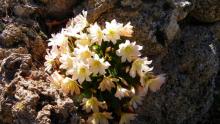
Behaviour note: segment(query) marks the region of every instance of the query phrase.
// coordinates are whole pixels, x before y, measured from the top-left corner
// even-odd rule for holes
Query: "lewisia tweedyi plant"
[[[52,36],[48,45],[50,48],[47,52],[45,66],[45,70],[51,73],[50,80],[52,85],[59,89],[67,95],[71,95],[77,97],[80,102],[79,109],[84,110],[87,116],[83,116],[87,121],[87,123],[98,124],[107,124],[113,121],[119,121],[120,124],[126,124],[135,119],[135,109],[141,104],[149,88],[153,92],[157,91],[165,81],[164,75],[160,75],[156,76],[152,73],[153,67],[150,66],[151,62],[148,58],[141,55],[142,46],[136,44],[136,42],[132,42],[128,40],[123,40],[120,38],[132,37],[133,30],[133,26],[131,26],[130,22],[125,25],[114,20],[105,23],[105,27],[100,27],[97,23],[91,24],[88,23],[86,18],[87,12],[83,11],[82,13],[71,20],[69,25],[60,32]]]

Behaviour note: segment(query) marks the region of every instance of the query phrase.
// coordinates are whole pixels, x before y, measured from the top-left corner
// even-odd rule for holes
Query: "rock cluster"
[[[135,28],[134,37],[130,40],[135,40],[144,46],[143,54],[147,55],[153,62],[155,73],[166,73],[167,77],[166,84],[162,87],[160,92],[148,94],[143,105],[137,110],[138,114],[137,119],[132,123],[141,124],[189,124],[206,123],[207,117],[210,112],[214,115],[209,115],[215,118],[215,113],[220,113],[219,111],[212,108],[213,102],[215,107],[220,104],[216,103],[216,98],[220,99],[220,95],[215,93],[220,88],[214,84],[218,82],[218,78],[220,51],[220,4],[219,0],[87,0],[78,1],[74,0],[0,0],[0,100],[0,124],[29,124],[33,123],[46,124],[75,124],[79,123],[80,118],[77,114],[73,99],[50,87],[50,83],[47,79],[48,75],[44,71],[44,57],[46,53],[47,41],[51,34],[61,29],[67,23],[69,19],[83,10],[88,10],[88,18],[90,22],[99,22],[102,26],[104,21],[109,20],[116,19],[120,22],[126,22],[130,21]],[[208,123],[217,123],[213,121]]]

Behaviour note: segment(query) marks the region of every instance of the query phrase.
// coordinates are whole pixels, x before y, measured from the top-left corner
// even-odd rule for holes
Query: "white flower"
[[[145,75],[144,74],[141,78],[141,82],[142,86],[140,86],[139,90],[139,94],[146,94],[148,91],[149,88],[152,92],[155,92],[159,90],[161,86],[165,83],[166,77],[165,79],[165,74],[161,74],[157,76],[153,76],[155,77],[150,79]]]
[[[74,51],[74,55],[79,58],[79,59],[84,61],[92,57],[93,56],[93,52],[91,51],[90,50],[88,46],[78,46],[78,48],[75,48]]]
[[[91,124],[89,123],[94,124],[109,124],[108,119],[113,119],[111,115],[111,113],[107,112],[96,112],[92,114],[93,115],[88,118],[88,123]]]
[[[62,54],[60,58],[59,59],[60,63],[61,62],[60,68],[62,69],[66,69],[66,74],[68,75],[72,74],[75,68],[73,67],[75,66],[73,66],[76,61],[74,57],[73,57],[69,54]]]
[[[139,58],[135,60],[132,64],[132,66],[129,73],[132,78],[133,76],[133,79],[136,75],[136,72],[140,77],[142,76],[146,73],[151,71],[153,70],[153,66],[151,69],[148,65],[152,63],[152,61],[148,61],[147,57],[143,58]]]
[[[55,59],[59,56],[59,52],[56,46],[55,47],[54,45],[49,53],[49,49],[47,49],[47,55],[45,56],[45,60],[46,60],[44,64],[45,68],[46,66],[45,71],[51,72],[50,71],[56,63],[56,60]]]
[[[104,62],[104,58],[99,58],[99,57],[96,53],[93,58],[90,58],[88,62],[89,62],[90,67],[90,71],[91,70],[93,74],[98,74],[98,73],[102,75],[104,75],[106,73],[105,70],[108,69],[109,65],[110,66],[109,62],[105,61]]]
[[[70,25],[66,28],[64,30],[64,34],[71,37],[76,37],[80,35],[78,33],[83,31],[88,25],[89,24],[87,20],[87,11],[84,11],[83,9],[82,14],[77,15],[76,17],[70,20]]]
[[[109,77],[104,77],[100,84],[98,88],[99,89],[102,91],[108,90],[110,92],[112,88],[115,88],[115,86],[114,82],[119,81],[117,79]]]
[[[87,11],[84,11],[83,9],[82,14],[77,15],[73,20],[74,22],[72,23],[75,23],[74,28],[77,30],[79,30],[79,32],[83,30],[84,28],[88,26],[89,22],[88,24],[87,17]]]
[[[63,34],[70,37],[78,37],[79,36],[78,32],[79,33],[81,29],[76,29],[76,27],[75,27],[71,25],[69,26],[63,30]]]
[[[149,85],[150,90],[153,92],[155,92],[159,90],[161,86],[165,83],[166,79],[165,74],[161,74],[159,75],[154,79],[152,79],[150,84]]]
[[[117,40],[121,39],[120,38],[120,31],[123,25],[121,23],[117,23],[115,19],[110,22],[112,23],[106,22],[106,26],[104,27],[106,27],[103,31],[105,35],[105,41],[112,41],[114,45],[115,43],[116,45]]]
[[[72,52],[70,51],[69,42],[65,42],[60,46],[59,46],[58,50],[60,53],[61,54],[66,54]]]
[[[81,94],[80,93],[80,88],[78,87],[80,87],[78,83],[72,79],[68,77],[66,77],[61,84],[61,88],[64,93],[69,94],[69,92],[72,96],[74,93],[77,95]]]
[[[75,42],[75,43],[78,47],[79,45],[84,46],[90,46],[91,45],[91,41],[89,37],[86,33],[79,33],[81,34],[77,36],[76,35],[77,39]]]
[[[152,92],[155,92],[159,90],[161,86],[165,83],[166,77],[165,79],[165,74],[161,74],[161,75],[156,76],[156,78],[151,79],[146,82],[149,88]]]
[[[121,118],[119,124],[130,124],[130,121],[134,120],[137,115],[132,113],[123,113],[121,116]]]
[[[141,54],[139,50],[142,50],[142,46],[136,45],[136,42],[130,43],[129,39],[128,41],[127,39],[125,43],[121,43],[119,46],[119,48],[116,52],[117,55],[120,56],[121,56],[121,61],[124,62],[127,60],[130,62],[135,59],[139,57],[140,55],[141,57]]]
[[[73,75],[72,73],[72,78],[75,80],[79,80],[77,81],[81,84],[83,81],[87,80],[85,81],[91,81],[90,76],[91,73],[89,69],[89,66],[85,64],[82,62],[78,62],[74,64],[77,64],[75,65],[76,67],[74,70]]]
[[[53,34],[52,33],[52,38],[49,39],[50,43],[49,41],[48,46],[61,46],[63,43],[68,42],[68,37],[66,37],[63,33],[62,31],[61,33]]]
[[[129,93],[130,91],[120,86],[117,86],[117,91],[116,89],[115,97],[119,98],[121,101],[121,98],[126,97],[130,96],[129,95]]]
[[[52,46],[51,50],[50,51],[51,54],[54,54],[52,55],[57,57],[55,58],[59,58],[61,53],[60,48],[59,50],[57,46]]]
[[[120,34],[121,36],[130,37],[132,37],[133,31],[133,26],[129,25],[132,23],[128,22],[125,26],[124,25],[122,29],[121,27]]]
[[[82,104],[83,106],[83,110],[86,110],[87,114],[88,113],[92,111],[95,112],[99,112],[99,108],[106,109],[107,109],[107,105],[105,101],[102,102],[98,101],[99,100],[95,97],[92,97],[88,99],[87,98],[83,98],[81,106]]]
[[[90,34],[91,39],[93,43],[98,43],[96,44],[101,45],[102,41],[104,37],[104,35],[101,28],[100,27],[96,22],[94,25],[90,25],[90,28],[89,26],[88,30]]]

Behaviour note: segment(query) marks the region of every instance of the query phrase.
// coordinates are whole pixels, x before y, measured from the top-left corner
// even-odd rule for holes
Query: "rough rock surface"
[[[155,73],[167,73],[167,82],[158,93],[150,93],[147,95],[143,105],[137,110],[138,118],[131,123],[144,124],[195,124],[199,123],[208,124],[217,124],[219,120],[220,97],[219,92],[220,87],[218,84],[219,75],[220,43],[220,21],[220,4],[219,0],[83,0],[81,1],[73,0],[0,0],[0,94],[0,124],[30,124],[34,123],[43,124],[75,124],[79,123],[80,118],[76,112],[74,101],[71,97],[65,96],[59,91],[50,87],[50,83],[47,79],[48,75],[44,71],[43,63],[46,52],[47,40],[50,36],[50,34],[60,30],[66,23],[69,19],[83,10],[88,10],[88,18],[90,22],[97,21],[104,26],[104,21],[115,19],[126,24],[129,20],[134,27],[134,37],[130,40],[135,40],[144,46],[143,54],[147,55],[154,61]]]
[[[173,42],[168,49],[168,53],[163,59],[161,64],[164,65],[162,70],[167,73],[168,76],[167,83],[160,92],[147,96],[143,107],[139,108],[139,118],[137,118],[137,122],[141,124],[147,123],[170,124],[192,124],[200,120],[203,114],[207,113],[213,101],[214,79],[218,71],[218,59],[215,48],[215,40],[211,32],[206,28],[198,26],[199,27],[193,27],[189,26],[184,28],[181,34],[181,37]]]
[[[192,16],[199,20],[199,21],[208,22],[215,22],[220,20],[220,4],[219,0],[196,0],[195,7],[195,8],[192,13]]]

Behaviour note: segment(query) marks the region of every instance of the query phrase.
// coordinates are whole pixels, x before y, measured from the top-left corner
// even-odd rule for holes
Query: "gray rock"
[[[215,22],[220,20],[220,1],[218,0],[196,0],[195,8],[192,12],[192,16],[198,20],[204,22]]]
[[[166,83],[158,93],[151,93],[147,96],[143,105],[138,111],[138,117],[134,123],[143,124],[196,124],[209,109],[212,104],[213,100],[214,79],[218,71],[218,60],[215,48],[215,39],[212,34],[207,28],[201,27],[185,27],[181,34],[181,38],[176,40],[169,46],[167,55],[163,58],[161,62],[162,66],[162,70],[167,74],[167,79]]]

